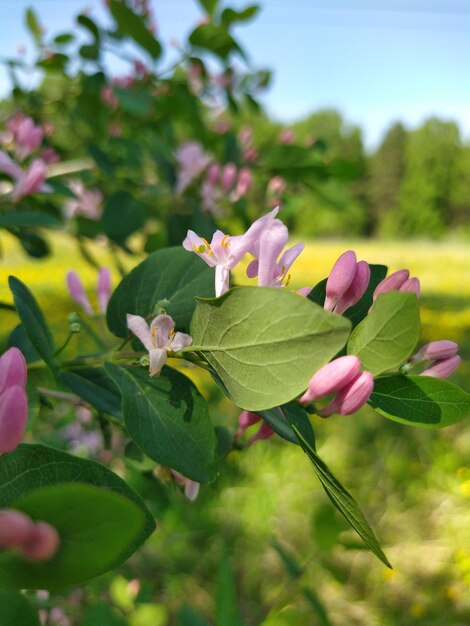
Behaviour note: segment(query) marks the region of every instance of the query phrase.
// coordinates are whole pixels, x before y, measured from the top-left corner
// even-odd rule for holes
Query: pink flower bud
[[[242,437],[245,431],[251,426],[259,422],[262,418],[258,415],[254,413],[247,411],[243,411],[240,415],[238,420],[239,426],[238,430],[235,432],[234,437],[238,438]]]
[[[15,347],[10,347],[0,358],[0,395],[9,387],[16,385],[24,388],[27,381],[27,367],[25,359],[21,351]]]
[[[234,163],[229,163],[225,165],[222,171],[221,180],[221,184],[224,191],[227,192],[232,188],[235,183],[237,176],[237,169]]]
[[[457,355],[446,358],[434,361],[429,368],[420,373],[421,376],[426,376],[444,379],[448,377],[453,373],[460,363],[462,359]]]
[[[279,140],[281,144],[289,145],[293,143],[294,139],[294,134],[292,130],[287,128],[286,128],[281,131],[281,132],[279,136]]]
[[[207,181],[213,186],[217,185],[219,179],[220,171],[220,165],[216,163],[212,163],[208,169],[207,176]]]
[[[34,152],[39,147],[42,142],[43,136],[43,132],[41,128],[35,125],[31,118],[27,117],[18,124],[15,135],[15,138],[18,145],[16,151],[18,158],[22,159]]]
[[[19,511],[10,509],[0,510],[0,548],[10,548],[19,547],[26,542],[29,537],[33,527],[33,524],[29,517]]]
[[[239,172],[237,184],[235,190],[237,197],[242,197],[246,195],[249,191],[251,187],[252,183],[252,174],[250,170],[246,168],[242,168]]]
[[[341,314],[349,308],[358,302],[365,292],[369,283],[370,277],[370,269],[368,263],[365,261],[359,261],[356,266],[356,270],[351,284],[344,294],[342,295],[334,308],[334,313]]]
[[[263,440],[271,438],[276,432],[271,428],[267,422],[263,421],[260,427],[256,433],[247,441],[246,446],[247,447],[251,446],[254,443],[259,440]]]
[[[405,269],[394,272],[379,283],[374,292],[373,297],[374,302],[379,294],[395,290],[399,290],[402,285],[408,280],[409,276],[409,271]]]
[[[28,399],[24,388],[18,385],[13,385],[5,390],[0,396],[0,454],[8,453],[16,449],[16,448],[21,441],[25,432],[28,414]]]
[[[66,280],[68,289],[73,300],[80,304],[88,315],[93,315],[93,311],[89,301],[87,297],[82,283],[78,275],[75,271],[70,271],[67,275]]]
[[[26,541],[22,546],[22,551],[25,557],[29,559],[42,561],[47,560],[54,556],[59,548],[60,540],[57,530],[52,526],[45,522],[36,522]]]
[[[286,182],[284,178],[280,176],[275,176],[269,180],[267,187],[267,192],[277,196],[282,195],[286,188]]]
[[[324,305],[325,310],[332,311],[339,299],[343,296],[350,286],[353,280],[356,270],[356,256],[353,250],[349,250],[341,255],[336,262],[331,271],[326,284],[326,297]]]
[[[52,148],[50,147],[46,147],[48,148],[45,148],[42,154],[42,160],[48,165],[50,165],[56,163],[60,161],[60,157],[56,151]]]
[[[111,293],[111,276],[109,268],[100,268],[98,276],[97,294],[98,296],[99,309],[102,314],[105,314],[110,297]]]
[[[457,343],[447,340],[440,340],[431,342],[422,346],[418,352],[410,358],[410,361],[415,363],[427,360],[441,360],[453,356],[457,353],[459,347]]]
[[[348,415],[354,413],[366,403],[372,392],[374,384],[372,373],[368,371],[364,371],[351,382],[340,390],[335,397],[329,404],[318,412],[323,417],[328,417],[334,413],[338,413],[344,415]]]
[[[308,403],[341,390],[345,386],[355,379],[360,373],[360,362],[357,356],[351,355],[347,355],[336,359],[324,366],[314,374],[309,383],[308,388],[304,395],[298,400],[302,403]]]
[[[420,293],[420,282],[418,278],[414,277],[408,279],[403,283],[399,289],[399,291],[404,292],[414,292],[419,299]]]

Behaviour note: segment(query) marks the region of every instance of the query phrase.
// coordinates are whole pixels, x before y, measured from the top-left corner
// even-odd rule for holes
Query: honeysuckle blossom
[[[68,185],[77,198],[68,200],[65,204],[64,209],[65,216],[69,219],[82,215],[91,220],[96,220],[100,219],[103,209],[102,205],[103,199],[102,193],[96,189],[87,189],[82,181],[78,180],[71,180]]]
[[[196,142],[186,142],[179,147],[174,153],[177,162],[179,167],[177,184],[175,190],[178,195],[184,191],[194,179],[201,175],[204,170],[208,167],[212,159],[209,155],[205,154],[200,144]]]
[[[49,524],[41,521],[35,522],[22,512],[12,509],[4,509],[0,511],[0,548],[9,549],[17,549],[27,558],[32,560],[43,561],[50,559],[57,552],[60,542],[59,534],[55,528]]]
[[[373,390],[374,382],[372,372],[365,371],[360,374],[352,381],[339,390],[335,397],[330,403],[323,407],[318,412],[321,417],[328,417],[334,413],[345,415],[350,415],[360,409],[368,400]]]
[[[38,149],[42,142],[44,133],[42,128],[35,125],[34,121],[29,117],[26,117],[21,114],[11,118],[7,125],[10,131],[13,135],[15,146],[14,150],[16,158],[23,160]]]
[[[25,389],[27,377],[27,368],[25,359],[21,351],[14,346],[5,352],[0,358],[0,454],[14,451],[22,439],[26,428],[28,412],[28,400]]]
[[[443,359],[439,359],[432,362],[431,365],[420,374],[422,376],[426,376],[443,379],[449,377],[457,368],[461,362],[461,357],[457,355],[453,355]]]
[[[254,222],[244,235],[234,236],[225,235],[222,231],[217,230],[214,234],[210,243],[190,230],[182,244],[185,249],[198,255],[210,266],[215,268],[215,292],[218,297],[229,289],[229,273],[241,260],[248,251],[253,254],[262,253],[262,267],[265,272],[265,265],[269,262],[268,247],[270,242],[266,239],[260,244],[261,235],[274,227],[278,230],[278,224],[283,224],[275,218],[279,208],[275,208],[274,210]],[[278,270],[271,265],[268,272],[272,283],[274,273]],[[258,265],[253,275],[258,275]]]
[[[67,272],[66,282],[69,292],[73,300],[74,300],[82,306],[86,314],[90,316],[95,315],[84,288],[83,284],[78,274],[74,270]],[[100,314],[105,314],[111,293],[111,274],[109,268],[104,267],[99,269],[98,273],[97,288],[97,295],[99,310]]]
[[[431,362],[429,366],[419,374],[420,375],[439,378],[446,378],[452,374],[461,362],[461,358],[456,354],[459,347],[457,343],[447,340],[439,340],[423,345],[418,352],[409,358],[409,363],[414,365],[427,361]]]
[[[16,201],[26,196],[31,195],[39,191],[49,191],[48,187],[44,185],[47,174],[47,166],[42,159],[35,159],[31,164],[27,171],[22,173],[17,179],[12,194],[12,199]]]
[[[127,314],[127,326],[132,333],[137,336],[149,353],[149,370],[150,376],[158,375],[166,361],[168,357],[168,352],[176,352],[192,344],[192,339],[190,335],[183,333],[174,331],[175,323],[173,319],[168,315],[164,314],[159,315],[151,322],[150,327],[143,317],[137,315]]]
[[[248,193],[252,183],[252,175],[249,169],[245,168],[238,170],[236,166],[232,163],[228,163],[223,167],[216,163],[212,163],[207,170],[207,175],[201,186],[200,192],[202,208],[217,216],[221,216],[222,213],[220,205],[221,201],[226,198],[231,202],[235,202]]]
[[[326,296],[324,306],[325,310],[341,314],[346,310],[358,302],[366,290],[370,279],[370,269],[368,263],[364,261],[357,262],[355,252],[349,249],[339,257],[332,269],[327,280],[326,287]]]

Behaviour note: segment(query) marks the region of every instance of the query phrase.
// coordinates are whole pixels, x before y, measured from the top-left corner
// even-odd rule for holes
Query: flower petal
[[[169,347],[172,351],[176,352],[182,349],[191,345],[193,341],[191,335],[179,332],[177,332],[174,336],[169,345]]]
[[[126,319],[128,328],[133,334],[137,336],[148,351],[149,351],[155,348],[155,344],[148,325],[146,321],[143,317],[137,315],[127,314]]]
[[[150,376],[154,376],[159,374],[161,370],[167,359],[167,351],[162,348],[157,348],[149,350],[149,372]]]
[[[171,340],[171,335],[175,325],[174,319],[170,316],[165,314],[160,314],[150,323],[150,332],[154,343],[154,347],[163,348],[169,347]]]
[[[215,293],[216,297],[223,295],[229,288],[229,270],[225,267],[221,265],[217,265],[215,273]]]
[[[26,427],[28,411],[28,399],[25,390],[20,385],[15,385],[10,387],[0,395],[0,454],[13,451],[22,440]]]
[[[22,352],[17,347],[10,347],[0,358],[0,394],[8,388],[14,385],[18,385],[24,388],[27,380],[27,367],[25,359]]]

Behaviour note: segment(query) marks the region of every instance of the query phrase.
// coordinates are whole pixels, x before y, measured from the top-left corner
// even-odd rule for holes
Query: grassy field
[[[175,492],[149,493],[160,526],[144,551],[122,570],[121,578],[105,577],[84,592],[84,602],[91,602],[98,592],[109,592],[114,603],[127,613],[131,626],[165,626],[183,600],[210,616],[214,614],[218,564],[224,555],[230,560],[235,578],[237,603],[247,626],[308,626],[318,624],[337,626],[464,626],[470,622],[470,466],[470,430],[468,421],[440,431],[405,428],[366,409],[353,417],[334,417],[328,420],[314,419],[320,455],[360,503],[395,569],[388,570],[361,546],[334,511],[301,451],[274,439],[228,457],[215,484],[204,488],[194,505]],[[456,242],[356,242],[311,242],[292,269],[293,287],[311,285],[327,275],[337,256],[347,248],[355,249],[359,259],[387,264],[392,271],[406,267],[422,281],[422,341],[444,338],[459,341],[464,362],[454,380],[470,392],[470,246]],[[10,273],[27,282],[43,307],[53,328],[66,335],[66,315],[75,309],[63,287],[66,270],[77,269],[92,292],[96,273],[84,264],[68,239],[57,236],[51,241],[55,255],[49,260],[33,262],[21,254],[12,238],[1,235],[0,301],[12,301],[5,281]],[[138,602],[154,608],[153,618],[138,618],[134,599],[125,593],[126,581],[138,575],[147,580]],[[215,422],[234,424],[237,412],[226,402],[212,405],[212,414]],[[276,542],[298,562],[300,569],[295,578],[290,576],[272,542]],[[17,324],[15,315],[2,310],[2,336]],[[304,588],[315,594],[327,617],[321,617]],[[112,263],[103,250],[95,250],[102,264]],[[136,260],[122,258],[129,268]]]

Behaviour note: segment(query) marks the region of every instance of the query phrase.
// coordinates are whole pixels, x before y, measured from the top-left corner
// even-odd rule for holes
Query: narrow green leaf
[[[332,474],[327,466],[317,455],[315,451],[308,443],[296,427],[291,424],[293,429],[297,436],[301,446],[312,462],[316,473],[322,485],[333,504],[343,515],[369,548],[387,567],[392,568],[392,567],[382,550],[373,531],[353,498]]]
[[[470,395],[449,381],[425,376],[397,374],[376,378],[374,382],[374,390],[369,400],[369,404],[379,413],[395,421],[409,425],[431,428],[441,428],[456,423],[470,415]]]
[[[379,296],[375,302],[369,314],[352,332],[347,347],[348,353],[356,355],[361,361],[364,368],[376,375],[398,366],[404,362],[412,352],[419,338],[420,326],[418,300],[415,294],[393,291]]]
[[[94,368],[82,368],[62,373],[61,378],[69,388],[84,400],[100,411],[102,411],[119,419],[122,419],[121,402],[121,395],[118,389],[103,367],[98,367]]]
[[[56,217],[49,214],[30,211],[21,211],[17,212],[11,212],[0,215],[0,228],[5,227],[17,226],[18,227],[36,227],[34,226],[52,228],[60,226],[60,220]]]
[[[199,3],[206,12],[212,17],[214,13],[216,8],[219,3],[219,0],[199,0]]]
[[[209,23],[198,26],[189,36],[189,41],[193,46],[207,50],[224,60],[234,51],[240,52],[239,46],[225,28],[221,26],[217,26]]]
[[[287,403],[304,391],[313,373],[328,362],[345,344],[350,328],[349,320],[327,312],[305,298],[289,291],[274,288],[236,287],[217,299],[198,300],[191,324],[194,349],[202,353],[218,375],[234,402],[242,408],[257,412]]]
[[[118,27],[122,34],[131,38],[155,60],[161,55],[162,49],[160,43],[146,27],[143,17],[138,15],[131,10],[125,3],[118,0],[110,0],[109,7]]]
[[[26,23],[27,27],[31,34],[37,46],[40,46],[42,42],[42,36],[43,30],[38,20],[37,16],[35,12],[32,8],[28,8],[25,15]]]
[[[193,480],[206,483],[214,480],[217,474],[216,447],[217,443],[213,426],[210,420],[206,402],[192,382],[181,373],[169,367],[164,367],[158,377],[150,378],[147,371],[142,368],[126,369],[107,362],[105,369],[120,390],[122,397],[122,410],[128,434],[147,456],[158,463],[176,470]]]
[[[244,22],[248,21],[256,16],[260,10],[260,5],[251,5],[242,10],[238,11],[231,8],[227,8],[222,12],[221,17],[221,23],[226,27],[230,27],[233,23],[240,22]]]
[[[77,23],[82,26],[91,33],[96,42],[100,41],[100,31],[96,23],[86,15],[80,14],[76,19]]]
[[[147,538],[155,530],[155,523],[153,517],[138,494],[123,480],[104,466],[94,461],[83,459],[55,449],[40,445],[30,444],[20,444],[16,450],[2,456],[0,467],[0,508],[7,508],[22,495],[40,487],[65,483],[76,482],[89,484],[106,489],[121,495],[135,503],[143,512],[145,516],[145,524],[140,533],[126,553],[126,557],[130,556]]]
[[[189,253],[180,246],[157,251],[136,267],[123,279],[114,292],[108,305],[107,318],[109,329],[119,337],[126,337],[129,333],[126,323],[126,313],[147,317],[154,314],[155,304],[166,299],[169,303],[166,311],[175,321],[177,330],[188,332],[191,318],[195,305],[195,296],[211,296],[214,292],[214,271],[194,254]]]
[[[23,557],[20,553],[9,551],[0,555],[0,585],[32,589],[55,589],[78,584],[112,569],[126,560],[130,547],[135,545],[135,540],[142,532],[145,525],[145,514],[133,501],[120,494],[88,484],[72,483],[62,483],[30,490],[11,503],[11,507],[25,513],[34,520],[46,522],[56,528],[60,537],[60,545],[56,554],[46,561],[32,561]]]
[[[291,402],[280,407],[278,407],[258,412],[263,418],[279,436],[299,446],[297,437],[291,426],[291,422],[295,425],[312,447],[315,449],[315,436],[309,415],[302,407],[295,403]]]
[[[225,626],[242,626],[241,620],[237,604],[237,593],[234,576],[229,558],[225,554],[220,562],[217,578],[217,582],[215,602],[216,623]]]
[[[37,612],[29,603],[25,596],[17,591],[4,589],[0,588],[0,622],[1,626],[41,626]]]
[[[49,368],[57,375],[57,369],[54,360],[54,347],[51,335],[43,314],[38,304],[33,295],[26,285],[13,276],[9,276],[9,285],[12,292],[16,308],[21,321],[28,336],[32,344]]]

